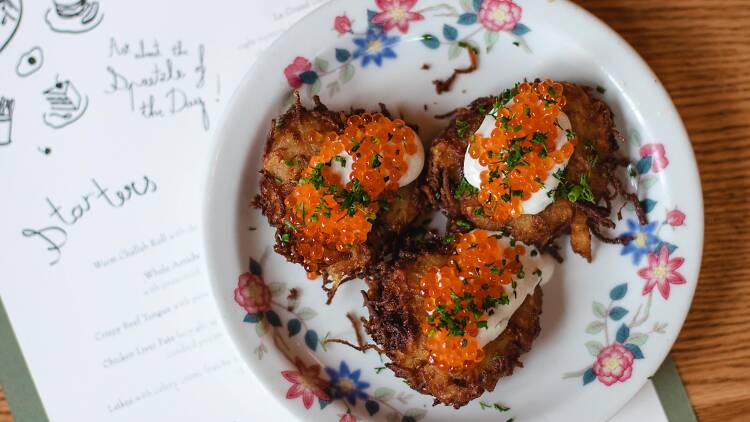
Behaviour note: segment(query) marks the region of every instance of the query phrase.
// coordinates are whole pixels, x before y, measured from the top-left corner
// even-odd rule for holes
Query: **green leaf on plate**
[[[322,85],[321,80],[317,78],[314,83],[308,86],[308,96],[312,97],[318,94],[320,91]]]
[[[654,210],[658,202],[654,200],[648,198],[641,201],[641,205],[643,209],[647,214]]]
[[[260,263],[251,257],[249,260],[249,269],[251,273],[258,276],[262,276],[262,267]]]
[[[590,323],[586,328],[586,333],[591,334],[596,334],[600,332],[604,329],[605,325],[605,323],[600,320],[598,320]]]
[[[625,343],[625,341],[629,338],[630,334],[630,329],[626,324],[622,324],[616,333],[616,341],[619,343]]]
[[[381,387],[377,389],[373,392],[373,396],[377,399],[384,402],[389,400],[394,397],[395,393],[396,392],[392,389],[385,387]]]
[[[431,34],[424,34],[421,39],[421,42],[427,47],[431,49],[438,49],[440,46],[440,40],[435,36]]]
[[[617,306],[610,310],[609,315],[614,321],[618,321],[622,319],[625,315],[627,315],[629,311],[623,307]]]
[[[630,129],[628,137],[628,142],[635,146],[640,146],[642,138],[639,131],[637,129],[633,128],[634,129]]]
[[[458,20],[458,24],[469,26],[470,25],[474,25],[477,21],[478,17],[476,13],[465,13],[461,15],[460,15]]]
[[[316,71],[309,70],[300,74],[299,77],[303,82],[305,84],[311,85],[320,79]]]
[[[596,375],[593,370],[593,368],[589,368],[584,372],[583,377],[583,385],[586,385],[592,382],[596,379]]]
[[[518,23],[511,31],[514,35],[521,36],[528,34],[531,30],[529,27],[522,23]]]
[[[614,301],[622,300],[627,293],[628,289],[628,284],[626,283],[622,283],[622,284],[615,286],[610,292],[610,299]]]
[[[458,37],[458,30],[454,27],[450,25],[446,24],[444,24],[443,29],[443,35],[445,39],[451,41],[455,41]]]
[[[269,322],[272,326],[277,327],[283,326],[279,316],[276,312],[272,310],[269,310],[265,312],[266,318],[265,320]]]
[[[264,320],[256,324],[255,325],[255,330],[258,337],[262,337],[269,331],[270,327],[270,325]]]
[[[417,421],[425,417],[427,413],[427,411],[423,409],[419,409],[414,408],[410,409],[409,409],[404,412],[404,416],[406,417],[410,417]]]
[[[297,334],[301,331],[301,324],[300,320],[296,319],[290,319],[287,324],[287,327],[290,338],[291,337],[295,336]]]
[[[286,110],[287,109],[288,109],[293,105],[295,100],[294,93],[295,92],[291,91],[286,95],[282,103],[282,109]]]
[[[644,356],[640,347],[634,344],[625,344],[624,347],[634,355],[632,356],[636,359],[642,359],[645,357]]]
[[[600,342],[594,341],[590,341],[586,343],[585,342],[585,346],[591,355],[595,357],[598,356],[599,352],[603,349],[604,346]]]
[[[316,69],[322,72],[327,72],[329,68],[329,62],[326,60],[319,57],[315,58],[314,63]]]
[[[272,283],[268,283],[268,287],[273,297],[279,296],[281,294],[285,293],[286,289],[286,284],[282,282],[270,282]]]
[[[634,345],[642,346],[646,343],[649,337],[648,334],[642,333],[632,333],[628,339],[627,338],[627,343],[636,344]]]
[[[593,302],[593,311],[594,315],[600,318],[605,318],[607,314],[607,310],[605,306],[599,302],[594,301],[596,302]]]
[[[348,65],[343,66],[339,72],[339,80],[344,84],[348,82],[354,77],[355,73],[355,66],[350,63],[346,64]]]
[[[637,172],[642,175],[647,174],[651,169],[653,159],[650,155],[639,160],[636,166]]]
[[[308,307],[304,307],[299,311],[298,315],[300,319],[305,320],[309,320],[315,317],[318,313],[314,310]]]
[[[335,51],[335,53],[337,61],[343,63],[347,61],[351,58],[351,54],[349,50],[345,49],[337,48]]]
[[[337,93],[340,91],[340,85],[338,81],[333,81],[335,82],[330,83],[327,85],[328,91],[329,96],[332,97]]]
[[[380,409],[380,407],[379,403],[373,400],[367,400],[365,404],[365,407],[369,415],[372,416],[377,413]]]
[[[463,49],[463,48],[458,45],[458,43],[454,43],[449,46],[448,54],[449,60],[453,60],[457,58],[460,54]]]
[[[314,330],[308,330],[305,335],[304,339],[307,346],[313,351],[317,349],[319,338],[317,332]]]
[[[490,31],[486,31],[485,33],[485,37],[486,49],[487,53],[490,53],[496,44],[500,37],[498,32]]]
[[[639,188],[647,192],[649,190],[658,183],[659,179],[657,177],[653,176],[648,176],[641,179]]]

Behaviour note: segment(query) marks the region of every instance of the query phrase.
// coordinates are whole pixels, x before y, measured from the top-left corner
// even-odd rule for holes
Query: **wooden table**
[[[703,265],[694,303],[685,326],[672,352],[700,421],[737,421],[750,419],[750,252],[750,95],[750,0],[575,0],[580,4],[608,23],[639,51],[661,79],[674,100],[687,126],[697,157],[703,183],[706,225]],[[0,388],[0,422],[10,422],[11,418]]]
[[[661,79],[675,102],[688,129],[700,170],[704,194],[706,228],[702,270],[691,312],[673,350],[673,355],[699,419],[704,422],[711,421],[750,420],[750,269],[748,257],[750,252],[750,87],[750,0],[575,0],[581,5],[608,23],[639,51]]]

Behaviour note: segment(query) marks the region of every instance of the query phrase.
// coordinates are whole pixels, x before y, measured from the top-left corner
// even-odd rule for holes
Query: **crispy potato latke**
[[[343,113],[330,111],[316,95],[314,108],[310,111],[303,106],[297,93],[295,103],[285,114],[274,120],[266,144],[261,173],[260,193],[253,202],[268,219],[269,223],[277,229],[275,251],[295,263],[304,264],[304,258],[296,251],[293,233],[284,223],[286,213],[285,198],[293,192],[303,172],[308,166],[310,159],[320,152],[322,144],[311,140],[324,138],[311,136],[315,132],[343,132],[348,116],[362,112]],[[336,252],[334,258],[318,269],[324,280],[323,287],[327,292],[330,301],[341,283],[349,279],[364,276],[387,255],[396,250],[398,238],[418,216],[426,202],[420,185],[423,178],[409,185],[385,194],[381,200],[387,203],[387,209],[379,212],[365,243],[356,245],[344,252]],[[381,113],[388,116],[387,110],[381,104]]]
[[[425,190],[433,206],[441,209],[453,221],[464,220],[479,228],[489,230],[507,230],[511,236],[520,241],[537,246],[541,249],[546,248],[560,235],[570,233],[572,249],[590,262],[592,258],[591,247],[591,233],[608,243],[627,243],[631,239],[621,238],[611,239],[601,234],[601,227],[614,228],[614,223],[609,219],[612,212],[612,201],[619,196],[635,206],[642,224],[646,224],[646,218],[635,195],[627,193],[615,175],[617,167],[629,164],[618,153],[618,142],[611,110],[605,103],[592,97],[590,88],[563,82],[566,104],[563,110],[568,116],[579,140],[564,174],[565,180],[577,180],[586,175],[596,203],[588,203],[582,200],[572,202],[558,195],[553,203],[539,214],[521,216],[504,223],[494,221],[475,211],[480,206],[475,194],[468,190],[459,188],[464,180],[463,167],[464,159],[471,137],[481,125],[487,112],[499,101],[499,97],[487,97],[478,99],[466,108],[458,109],[452,121],[444,131],[433,143],[428,158],[428,172]]]
[[[367,279],[369,290],[364,294],[370,317],[365,324],[366,331],[384,351],[392,362],[385,365],[417,391],[433,396],[436,404],[444,404],[459,408],[488,391],[493,391],[499,379],[512,374],[515,368],[521,366],[520,357],[531,349],[532,343],[540,332],[540,317],[542,310],[542,290],[538,286],[511,318],[505,332],[484,347],[485,359],[468,368],[454,371],[449,371],[429,362],[429,351],[425,346],[426,336],[420,328],[419,313],[421,297],[419,292],[420,280],[430,267],[444,265],[450,260],[448,248],[433,245],[425,248],[420,252],[402,252],[395,264],[381,264],[376,274]]]

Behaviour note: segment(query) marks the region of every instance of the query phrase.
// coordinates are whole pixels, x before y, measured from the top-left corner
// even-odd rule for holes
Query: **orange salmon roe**
[[[304,259],[304,265],[310,278],[314,278],[321,265],[329,265],[336,258],[354,246],[365,242],[379,210],[378,200],[384,192],[397,189],[401,177],[407,172],[408,164],[404,157],[417,152],[418,137],[401,119],[392,120],[380,114],[363,114],[350,117],[342,134],[331,132],[312,135],[323,138],[321,152],[313,157],[294,190],[285,200],[286,210],[285,224],[290,232],[281,236],[283,241],[290,241],[293,235],[295,241],[294,248]],[[330,166],[336,160],[342,167],[350,163],[353,169],[350,178],[344,186],[339,175]],[[344,152],[352,157],[343,157]]]
[[[544,181],[556,165],[563,163],[571,157],[575,143],[575,135],[571,131],[567,135],[569,140],[558,149],[555,143],[561,129],[556,121],[566,103],[561,84],[549,80],[539,83],[522,83],[517,86],[513,104],[498,107],[496,127],[488,139],[476,134],[469,149],[470,157],[479,160],[479,164],[488,168],[481,173],[481,188],[478,194],[478,199],[484,208],[484,214],[496,221],[504,222],[523,214],[522,202],[529,199],[534,193],[542,189]]]
[[[452,370],[467,368],[484,359],[484,352],[477,341],[476,335],[487,325],[486,313],[490,313],[499,304],[507,304],[509,300],[505,290],[506,285],[512,284],[514,277],[522,278],[523,267],[518,258],[526,252],[522,245],[503,247],[495,236],[484,230],[476,230],[462,236],[456,241],[453,254],[447,266],[429,268],[420,281],[420,294],[423,298],[422,305],[426,317],[422,325],[423,332],[428,336],[426,345],[430,353],[429,360],[440,367]]]

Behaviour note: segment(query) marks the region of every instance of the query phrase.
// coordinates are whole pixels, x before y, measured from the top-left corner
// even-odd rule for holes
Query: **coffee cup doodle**
[[[100,6],[98,1],[78,0],[52,0],[53,7],[47,10],[45,17],[46,22],[53,31],[64,33],[83,33],[91,30],[97,27],[103,19],[103,15],[100,11]]]

